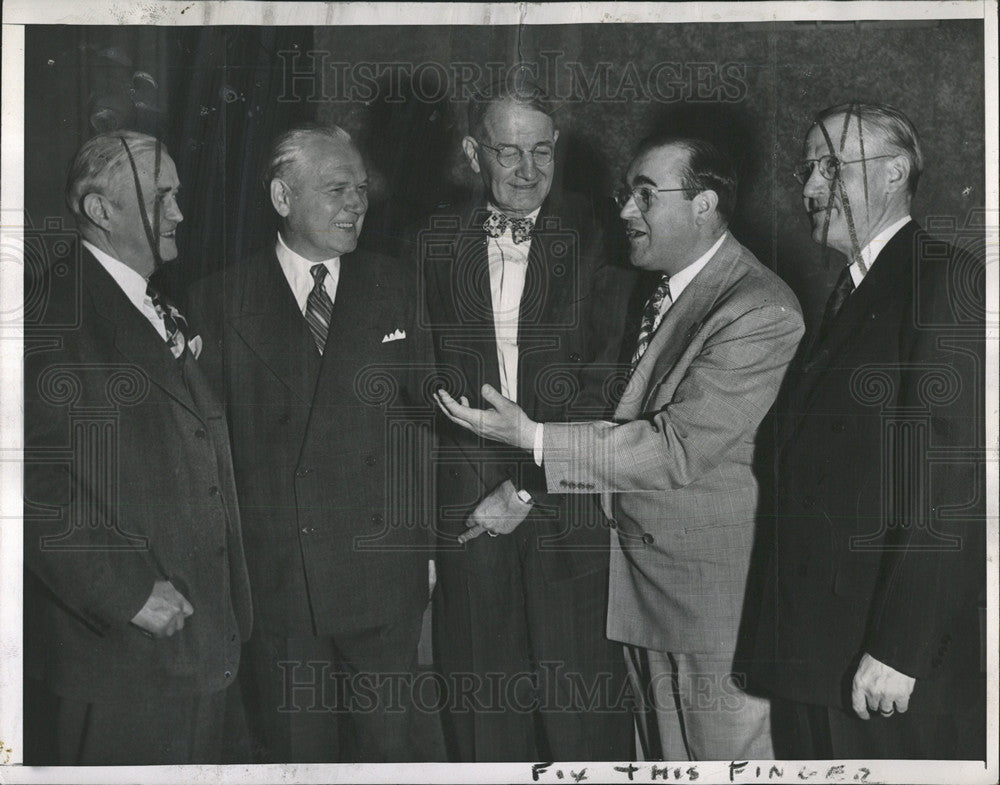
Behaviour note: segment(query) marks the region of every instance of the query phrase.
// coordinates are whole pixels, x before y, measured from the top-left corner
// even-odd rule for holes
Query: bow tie
[[[515,244],[519,244],[530,239],[530,235],[533,227],[533,222],[531,218],[510,218],[501,212],[491,212],[483,224],[483,229],[490,237],[497,238],[503,235],[510,225],[512,239]]]

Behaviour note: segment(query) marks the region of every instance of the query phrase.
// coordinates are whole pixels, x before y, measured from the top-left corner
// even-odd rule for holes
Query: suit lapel
[[[466,394],[475,405],[480,401],[480,389],[474,380],[492,385],[496,389],[500,390],[500,378],[489,269],[488,239],[481,227],[488,213],[484,205],[471,205],[461,217],[450,268],[442,271],[445,280],[441,281],[442,291],[450,292],[450,298],[455,306],[456,325],[461,325],[466,333],[460,339],[462,346],[477,347],[472,353],[464,351],[460,355],[466,382],[470,385]]]
[[[361,252],[354,252],[341,258],[340,275],[327,340],[322,359],[319,385],[325,395],[330,394],[330,385],[338,386],[348,385],[348,393],[355,382],[356,369],[378,361],[378,350],[384,335],[402,326],[398,324],[390,324],[384,312],[383,289],[385,285],[371,259]]]
[[[847,299],[822,339],[798,366],[794,387],[790,390],[785,410],[789,412],[790,418],[779,436],[781,442],[791,437],[800,422],[820,382],[831,369],[842,365],[841,357],[865,341],[865,333],[872,329],[882,329],[878,317],[886,301],[909,294],[907,275],[912,253],[913,237],[919,226],[912,220],[890,239],[855,292]]]
[[[576,268],[582,248],[572,246],[573,241],[579,242],[578,235],[571,235],[563,230],[559,217],[554,214],[551,197],[544,203],[535,223],[528,255],[525,282],[519,306],[518,336],[519,354],[519,403],[529,411],[535,407],[536,395],[532,365],[536,360],[531,348],[546,345],[559,338],[553,332],[568,321],[562,313],[567,302],[577,300],[579,284]]]
[[[676,301],[668,309],[627,385],[615,414],[615,420],[635,420],[642,412],[652,391],[671,370],[697,333],[721,291],[729,280],[742,248],[731,233],[714,256],[686,287]]]
[[[277,378],[305,404],[312,400],[320,365],[320,358],[308,327],[272,249],[255,257],[250,261],[242,279],[243,286],[237,311],[232,318],[232,326]]]
[[[118,352],[130,362],[143,370],[149,380],[187,409],[200,418],[201,414],[192,399],[176,361],[166,344],[146,318],[135,307],[107,271],[88,251],[83,256],[85,283],[95,307],[95,313],[111,325],[114,333],[113,341]]]

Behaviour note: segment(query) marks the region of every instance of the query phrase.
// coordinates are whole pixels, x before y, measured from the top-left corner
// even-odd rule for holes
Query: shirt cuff
[[[537,423],[535,430],[533,448],[533,454],[534,460],[537,466],[541,467],[543,463],[543,451],[544,429],[544,423]]]

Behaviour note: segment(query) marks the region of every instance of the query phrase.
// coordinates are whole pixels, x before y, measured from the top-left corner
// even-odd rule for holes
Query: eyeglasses
[[[838,178],[840,174],[840,168],[845,165],[858,163],[866,161],[896,156],[887,154],[883,155],[872,156],[850,161],[843,161],[832,155],[825,155],[817,159],[809,159],[801,162],[793,169],[793,175],[797,181],[804,185],[810,178],[814,167],[818,167],[821,176],[827,180],[832,181]]]
[[[496,148],[476,139],[478,145],[494,152],[499,164],[505,168],[511,168],[519,164],[523,157],[530,154],[535,166],[546,166],[554,160],[554,152],[551,144],[540,144],[528,151],[522,149],[514,145],[502,145]]]
[[[657,188],[647,185],[639,185],[631,188],[626,186],[616,189],[612,196],[619,209],[623,209],[630,199],[634,199],[639,210],[644,213],[649,210],[654,193],[667,192],[674,192],[695,191],[695,188]]]

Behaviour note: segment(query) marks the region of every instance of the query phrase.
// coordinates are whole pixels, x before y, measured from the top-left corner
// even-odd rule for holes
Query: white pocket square
[[[382,338],[382,343],[392,342],[393,341],[402,340],[406,338],[406,334],[405,330],[397,329],[392,333],[387,334]]]

